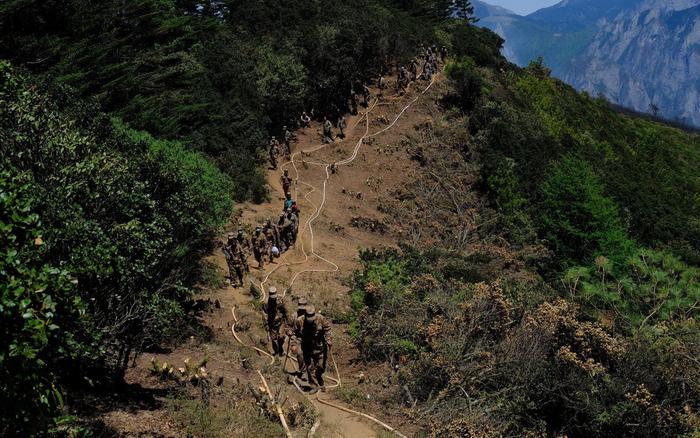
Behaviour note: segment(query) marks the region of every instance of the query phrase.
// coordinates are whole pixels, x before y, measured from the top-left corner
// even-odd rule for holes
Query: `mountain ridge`
[[[503,53],[511,61],[522,66],[541,56],[554,75],[591,94],[604,96],[616,104],[695,126],[700,125],[700,81],[697,75],[698,67],[700,29],[696,24],[700,18],[699,0],[616,0],[609,2],[594,0],[565,0],[553,6],[541,9],[525,16],[490,14],[491,10],[482,1],[476,11],[481,24],[497,33],[506,40]]]
[[[469,20],[453,17],[452,3],[441,0],[317,2],[124,0],[5,0],[0,7],[0,58],[0,129],[0,339],[0,436],[90,436],[229,437],[376,436],[476,437],[508,436],[588,438],[697,436],[700,427],[700,136],[624,112],[553,77],[540,61],[521,68],[502,57],[503,38]],[[530,38],[559,32],[564,40],[547,46],[552,53],[576,40],[542,23],[490,9],[513,22],[529,23]],[[418,55],[432,67],[410,78],[402,68]],[[664,23],[690,30],[693,21],[672,13]],[[663,14],[655,11],[635,19],[654,24]],[[424,44],[444,46],[450,56],[438,56]],[[296,222],[289,215],[289,197],[296,201]],[[275,134],[289,143],[278,149]],[[254,235],[252,255],[245,235]]]

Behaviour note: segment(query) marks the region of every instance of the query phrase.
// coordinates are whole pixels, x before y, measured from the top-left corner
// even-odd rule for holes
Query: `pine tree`
[[[452,5],[454,12],[456,17],[473,23],[479,21],[474,15],[474,7],[469,0],[453,0]]]

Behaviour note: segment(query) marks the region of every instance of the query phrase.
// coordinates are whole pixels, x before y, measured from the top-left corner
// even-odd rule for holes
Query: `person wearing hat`
[[[280,248],[281,252],[285,252],[289,247],[288,239],[286,229],[289,225],[286,221],[286,215],[283,211],[279,217],[275,225],[280,238]]]
[[[304,359],[301,347],[301,343],[304,319],[305,318],[306,308],[308,305],[308,301],[304,296],[297,299],[297,308],[296,315],[293,320],[290,321],[290,328],[287,333],[290,338],[290,352],[297,360],[297,365],[298,369],[297,374],[302,380],[306,380],[305,372]]]
[[[323,142],[324,144],[329,143],[333,143],[334,139],[332,132],[332,124],[330,120],[326,117],[324,117],[323,125]]]
[[[262,229],[260,227],[256,227],[254,237],[253,235],[252,242],[253,250],[255,259],[258,263],[258,269],[262,270],[264,267],[264,257],[267,253],[268,243],[264,233],[262,233]]]
[[[245,234],[242,228],[238,228],[236,238],[239,247],[241,251],[241,260],[243,265],[246,272],[249,272],[249,265],[247,260],[250,254],[251,248],[251,242]]]
[[[324,386],[323,375],[326,367],[328,356],[331,351],[332,343],[331,326],[330,321],[321,315],[317,314],[313,306],[307,305],[305,311],[305,315],[302,330],[302,341],[301,343],[305,367],[309,384],[319,387],[323,392]],[[313,388],[312,392],[316,392],[317,388]]]
[[[229,232],[227,242],[223,245],[223,250],[229,271],[229,277],[232,287],[243,287],[244,269],[244,262],[245,258],[242,250],[239,245],[235,235]],[[237,277],[238,283],[233,279]]]
[[[289,193],[291,186],[293,181],[287,169],[285,169],[282,176],[281,176],[280,180],[283,190],[284,194]]]
[[[357,108],[358,101],[354,86],[351,85],[350,96],[350,114],[353,115],[357,115],[358,111],[358,106]]]
[[[296,215],[294,208],[290,208],[287,212],[287,219],[290,223],[289,232],[289,238],[290,246],[293,246],[296,242],[298,234],[299,226],[299,218],[297,213]]]
[[[283,211],[277,221],[277,228],[280,233],[280,238],[285,249],[289,249],[292,245],[291,236],[292,238],[292,223],[287,218],[287,214]]]
[[[274,254],[273,247],[277,248],[278,254],[279,256],[279,248],[281,248],[280,235],[279,231],[276,225],[272,224],[271,219],[267,218],[263,226],[263,232],[268,242],[268,249],[266,253],[269,257],[269,263],[273,263],[275,255]]]
[[[268,290],[268,301],[262,306],[266,316],[266,324],[272,345],[273,353],[280,356],[284,355],[284,335],[282,332],[283,323],[287,320],[287,312],[285,306],[283,305],[281,297],[278,296],[276,287],[270,286]]]
[[[273,169],[277,170],[277,158],[279,155],[279,143],[275,137],[276,136],[272,136],[269,146],[269,155],[270,163]]]
[[[290,130],[287,129],[287,126],[284,126],[283,129],[284,136],[285,150],[284,152],[288,159],[291,155],[291,143],[293,136],[293,135]]]
[[[339,132],[338,136],[343,139],[345,138],[345,129],[347,129],[347,122],[344,116],[342,115],[341,114],[337,121],[337,127],[339,131]]]

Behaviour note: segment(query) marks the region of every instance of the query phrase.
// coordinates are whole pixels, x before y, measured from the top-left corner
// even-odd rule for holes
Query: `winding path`
[[[294,152],[290,160],[282,165],[280,171],[291,165],[295,174],[295,199],[299,199],[300,191],[298,187],[302,186],[309,189],[303,195],[304,201],[314,209],[300,230],[294,251],[289,251],[282,255],[274,268],[264,273],[258,285],[251,277],[251,282],[260,292],[259,301],[264,302],[267,296],[267,285],[273,275],[285,267],[303,267],[295,272],[281,296],[285,296],[301,275],[338,272],[341,268],[330,257],[319,254],[316,248],[314,224],[326,206],[326,197],[327,185],[331,176],[330,171],[332,163],[306,160],[311,155],[337,143],[316,145]],[[363,437],[377,435],[370,429],[359,426],[357,421],[347,421],[347,416],[340,416],[329,411],[334,410],[369,420],[400,437],[405,438],[398,430],[369,414],[348,408],[321,397],[310,397],[304,393],[295,381],[296,388],[309,399],[320,413],[319,421],[335,423],[348,437],[359,436]],[[362,146],[367,139],[375,137],[393,128],[401,117],[434,85],[435,76],[431,82],[402,108],[388,125],[370,135],[370,116],[379,103],[376,99],[369,107],[355,122],[351,131],[364,121],[364,132],[355,143],[352,154],[343,160],[335,162],[336,166],[347,166],[357,158]],[[299,169],[300,165],[307,166],[311,165],[321,167],[325,175],[320,188],[304,180]],[[232,334],[238,343],[254,350],[269,359],[269,365],[275,364],[275,358],[266,351],[242,341],[235,330],[238,322],[235,306],[231,310],[233,321],[231,328]],[[331,354],[336,378],[328,378],[334,382],[328,389],[342,386],[340,373],[334,358]],[[311,267],[314,258],[327,266],[326,268]],[[311,194],[320,192],[320,203],[315,203],[311,198]],[[298,260],[287,260],[296,252],[302,254]],[[308,435],[312,436],[319,426],[318,420]],[[256,370],[267,387],[261,368]],[[304,238],[306,233],[308,233],[309,251]],[[269,175],[271,180],[276,177],[277,173]],[[275,187],[273,179],[269,185]]]

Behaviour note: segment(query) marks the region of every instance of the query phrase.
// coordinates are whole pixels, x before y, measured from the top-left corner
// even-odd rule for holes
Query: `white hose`
[[[288,288],[284,290],[282,296],[286,294],[287,290],[292,288],[299,275],[306,273],[330,273],[339,271],[339,265],[315,252],[315,236],[312,224],[320,215],[325,205],[327,184],[330,178],[329,169],[331,165],[327,163],[301,160],[303,163],[323,167],[325,172],[321,201],[318,207],[308,196],[316,191],[316,187],[305,182],[299,183],[310,188],[308,192],[304,194],[304,199],[315,209],[296,238],[301,242],[301,249],[303,256],[303,260],[279,264],[267,273],[259,285],[261,292],[260,301],[265,301],[267,294],[265,286],[272,274],[282,267],[308,263],[309,257],[301,237],[307,227],[310,235],[310,254],[320,260],[331,266],[331,269],[307,269],[299,271],[293,276]],[[374,137],[383,133],[392,128],[406,111],[410,107],[423,95],[429,90],[434,82],[434,78],[423,91],[404,107],[388,126],[370,135],[369,130],[369,113],[378,105],[378,99],[372,104],[357,122],[355,126],[364,118],[366,123],[366,129],[364,134],[357,142],[350,157],[336,163],[336,165],[348,165],[355,160],[365,139]],[[317,395],[317,400],[321,403],[349,413],[361,416],[378,424],[402,438],[407,438],[394,428],[367,414],[337,405],[322,399]],[[307,150],[297,151],[290,157],[290,161],[281,166],[283,168],[291,163],[296,175],[296,181],[299,182],[299,171],[295,159],[299,154],[310,154],[329,146],[329,144],[322,144]],[[338,378],[326,377],[336,383],[327,387],[329,388],[342,386],[339,370],[332,353],[331,358]],[[238,322],[235,312],[235,308],[231,308],[234,321],[232,328],[233,337],[241,344],[247,346],[238,336],[235,327]],[[248,346],[262,354],[271,357],[270,365],[274,364],[274,356],[263,350],[253,346]],[[293,381],[295,387],[303,394],[308,397],[299,386],[295,377]],[[310,432],[309,436],[313,435],[319,423],[317,421]],[[295,187],[296,198],[298,196],[298,183]],[[296,358],[289,356],[289,352],[286,352],[287,356],[296,362]]]

